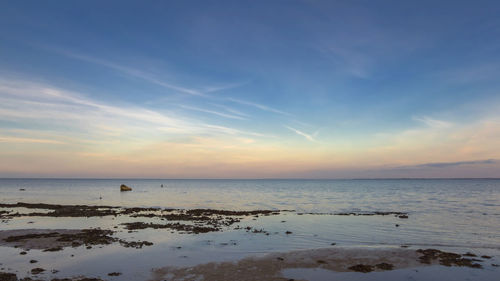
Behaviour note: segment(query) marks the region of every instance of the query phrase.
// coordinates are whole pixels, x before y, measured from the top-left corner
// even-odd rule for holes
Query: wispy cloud
[[[489,62],[478,64],[472,64],[461,67],[453,67],[452,69],[448,69],[441,72],[437,73],[437,78],[447,81],[451,83],[457,84],[461,85],[471,83],[479,83],[491,80],[496,81],[500,74],[500,67],[498,62],[493,61],[487,61]]]
[[[217,92],[240,87],[249,83],[249,81],[243,81],[245,82],[228,83],[230,84],[221,85],[206,87],[203,88],[203,92],[208,93]]]
[[[436,128],[447,128],[453,126],[453,123],[446,121],[435,119],[431,118],[427,116],[423,116],[421,117],[413,117],[413,120],[423,123],[429,127]]]
[[[236,115],[239,115],[245,117],[249,117],[249,115],[233,108],[219,104],[213,103],[209,103],[210,105],[221,108],[227,111]]]
[[[341,65],[343,70],[351,75],[356,77],[365,79],[370,78],[371,74],[371,70],[373,62],[370,57],[366,55],[366,53],[357,51],[353,48],[344,48],[337,46],[331,46],[323,51],[336,65]]]
[[[207,87],[203,87],[201,89],[190,88],[182,86],[160,79],[155,75],[133,67],[122,65],[118,63],[61,48],[51,46],[45,48],[51,51],[56,52],[67,57],[102,66],[132,77],[141,79],[156,85],[185,94],[216,100],[221,100],[221,99],[207,94],[211,93],[240,87],[248,83],[248,81],[239,82]],[[283,115],[290,116],[291,114],[262,104],[234,98],[221,98],[223,100],[228,101],[242,105],[249,106],[265,111]],[[233,115],[237,115],[247,117],[249,116],[236,110],[220,105],[216,106],[221,107],[234,114],[228,114],[216,111],[200,108],[191,107],[189,109],[221,116],[224,117],[234,119],[247,119]]]
[[[313,135],[312,135],[305,133],[292,127],[286,126],[284,126],[288,129],[294,132],[299,135],[304,137],[308,140],[314,142],[316,142],[316,140],[313,133]]]
[[[0,143],[31,143],[50,144],[64,144],[64,142],[55,140],[47,139],[28,138],[24,138],[7,136],[0,136]]]
[[[67,57],[90,63],[108,68],[131,77],[138,78],[150,83],[160,86],[164,88],[185,94],[210,99],[221,100],[208,94],[211,93],[240,87],[249,83],[249,81],[222,84],[214,86],[202,87],[198,89],[186,87],[163,80],[158,78],[158,76],[148,72],[143,71],[135,67],[127,66],[107,60],[56,47],[45,47],[47,49]],[[289,115],[288,113],[260,104],[230,98],[229,100],[237,103],[255,107],[263,110],[285,115]],[[211,113],[221,116],[234,119],[244,119],[222,113],[210,112],[207,110],[201,109],[200,111]],[[246,116],[247,115],[232,109],[226,109],[226,110],[237,115]]]
[[[151,110],[137,107],[117,107],[98,102],[76,93],[55,88],[45,85],[36,84],[24,81],[20,81],[3,83],[0,80],[0,96],[4,102],[0,108],[0,115],[13,117],[26,118],[42,118],[57,119],[64,122],[70,119],[80,119],[91,118],[94,116],[100,116],[105,120],[112,116],[116,117],[127,118],[139,121],[162,125],[170,125],[178,127],[185,127],[185,121],[167,116]],[[87,114],[87,116],[82,116],[82,114]]]
[[[240,116],[228,114],[225,113],[212,110],[196,107],[184,105],[180,105],[180,107],[186,109],[201,112],[207,113],[223,117],[231,119],[246,120],[248,120],[247,119]]]
[[[253,107],[257,108],[261,110],[276,113],[278,114],[290,116],[291,114],[268,106],[256,103],[242,100],[233,98],[229,98],[226,100],[236,103]]]
[[[250,131],[243,131],[238,129],[232,128],[227,127],[218,125],[213,125],[207,124],[206,127],[207,127],[214,130],[222,132],[226,134],[233,135],[248,135],[262,137],[268,137],[272,138],[273,136]]]
[[[447,162],[443,162],[427,163],[409,166],[403,166],[398,168],[406,168],[404,169],[413,168],[444,168],[457,166],[472,165],[482,165],[495,164],[499,162],[498,160],[494,159],[489,159],[485,160],[481,160],[465,161]]]
[[[164,133],[192,135],[201,134],[217,135],[222,134],[264,136],[263,134],[234,129],[227,127],[204,123],[190,118],[130,105],[123,104],[119,107],[94,100],[82,94],[53,87],[49,85],[31,82],[26,80],[0,79],[0,118],[11,121],[22,122],[29,124],[33,122],[49,127],[60,126],[70,127],[72,132],[79,131],[87,131],[92,128],[94,137],[98,132],[108,130],[105,128],[122,128],[118,131],[114,130],[113,135],[121,133],[126,134],[146,134],[141,138],[157,134]],[[192,107],[188,109],[202,111],[232,119],[245,119],[238,116]]]
[[[58,48],[50,48],[50,49],[68,57],[91,63],[109,68],[119,72],[133,77],[142,79],[146,81],[168,89],[172,90],[186,94],[198,96],[206,96],[206,94],[198,90],[181,86],[168,82],[159,79],[154,75],[150,73],[147,73],[138,69],[118,64],[117,63],[94,57],[78,53],[65,50]],[[216,91],[225,88],[221,87],[212,89],[212,91]]]

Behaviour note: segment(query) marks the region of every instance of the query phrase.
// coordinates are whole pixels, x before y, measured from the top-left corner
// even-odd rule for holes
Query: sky
[[[280,1],[276,0],[206,1],[9,1],[0,1],[0,177],[151,178],[389,178],[500,177],[500,1]]]

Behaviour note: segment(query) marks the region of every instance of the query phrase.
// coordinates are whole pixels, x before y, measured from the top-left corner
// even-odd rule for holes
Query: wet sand
[[[310,269],[319,268],[339,272],[359,272],[366,273],[435,265],[462,266],[481,268],[480,264],[459,254],[438,251],[434,249],[420,250],[398,249],[339,249],[328,248],[324,249],[318,249],[269,254],[263,257],[249,257],[236,262],[210,263],[199,265],[194,267],[180,268],[167,267],[155,270],[152,281],[169,280],[216,280],[223,281],[240,280],[244,281],[257,280],[291,280],[282,276],[283,270],[292,269]]]
[[[249,257],[236,262],[212,263],[204,264],[189,268],[172,268],[166,267],[155,271],[153,280],[217,280],[221,281],[238,280],[289,280],[280,275],[282,270],[292,268],[322,268],[340,272],[355,271],[349,268],[360,264],[367,265],[376,265],[389,264],[396,268],[405,268],[419,266],[418,253],[414,250],[399,249],[395,250],[378,250],[368,249],[364,250],[356,249],[330,249],[319,249],[270,254],[263,257]],[[373,270],[380,271],[385,270],[376,266]]]

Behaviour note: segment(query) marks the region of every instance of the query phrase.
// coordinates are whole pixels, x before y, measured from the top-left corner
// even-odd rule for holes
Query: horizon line
[[[396,177],[382,178],[384,177],[376,178],[129,178],[111,177],[107,178],[99,177],[94,178],[92,177],[0,177],[0,180],[20,180],[25,179],[39,180],[43,179],[62,180],[482,180],[480,179],[489,180],[500,180],[500,177],[402,177],[400,178]]]

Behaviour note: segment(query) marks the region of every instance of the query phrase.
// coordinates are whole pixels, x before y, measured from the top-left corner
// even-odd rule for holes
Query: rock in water
[[[120,191],[132,191],[132,188],[127,186],[127,185],[122,184],[120,187]]]
[[[12,273],[0,272],[0,280],[11,281],[17,281],[18,279],[16,275],[17,274]]]

